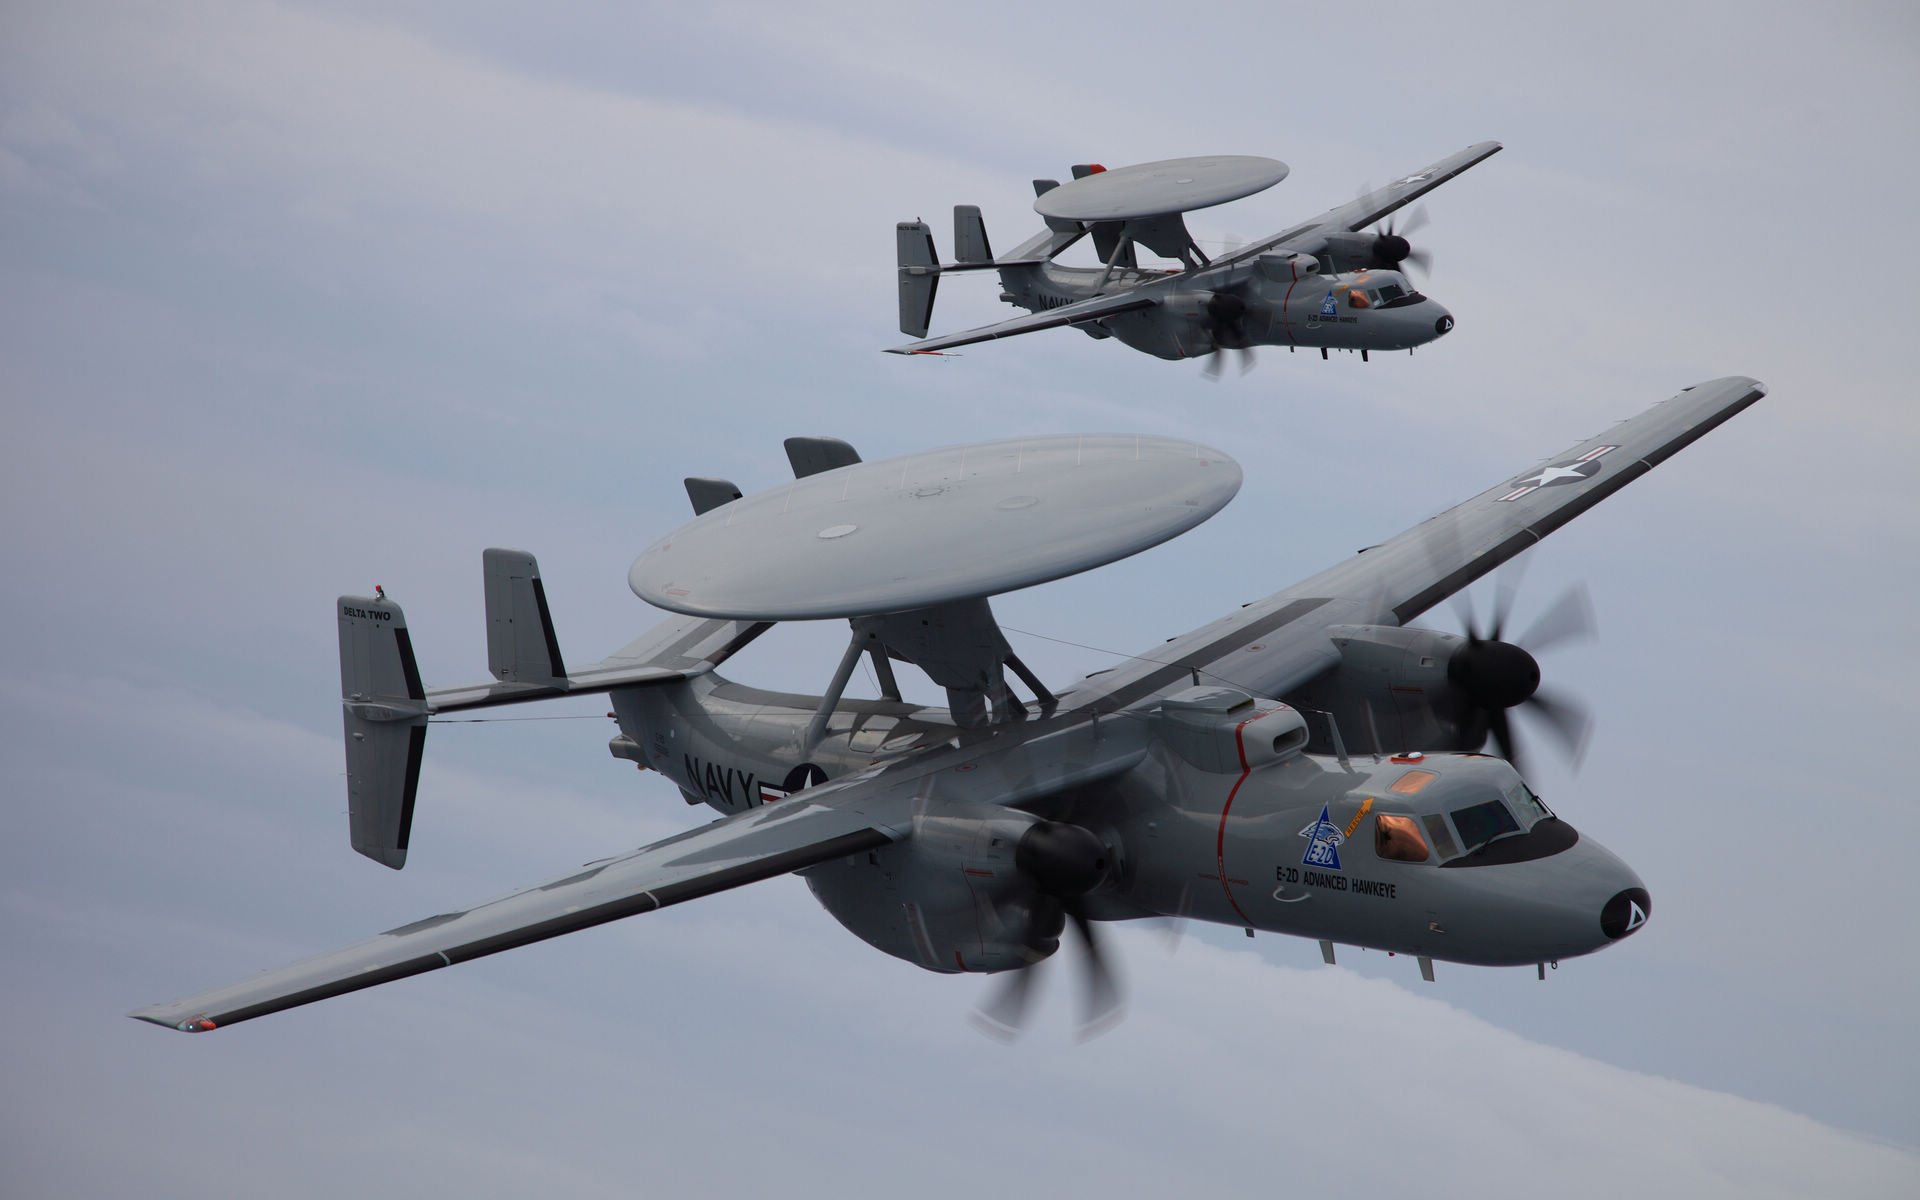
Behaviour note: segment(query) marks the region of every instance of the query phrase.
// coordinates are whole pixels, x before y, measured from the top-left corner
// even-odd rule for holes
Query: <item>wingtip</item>
[[[198,1033],[212,1031],[218,1027],[216,1022],[201,1014],[196,1014],[184,1020],[167,1011],[165,1006],[151,1006],[126,1013],[129,1018],[182,1032]]]
[[[1760,396],[1766,395],[1768,390],[1763,382],[1752,377],[1741,375],[1730,375],[1701,382],[1682,390],[1688,393],[1702,387],[1719,387],[1744,389],[1756,393]]]

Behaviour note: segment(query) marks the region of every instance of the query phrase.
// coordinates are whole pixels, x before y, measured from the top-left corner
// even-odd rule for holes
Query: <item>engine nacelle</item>
[[[851,932],[879,950],[937,972],[996,972],[1024,966],[1056,950],[1059,928],[1033,929],[1029,913],[1035,889],[1017,870],[1014,857],[1023,836],[1041,820],[1030,813],[987,805],[951,804],[934,801],[915,818],[913,834],[903,842],[804,872],[810,888],[826,909]]]
[[[1457,699],[1448,680],[1448,660],[1466,641],[1457,635],[1425,629],[1366,625],[1329,626],[1328,632],[1340,654],[1340,665],[1286,697],[1291,704],[1332,713],[1348,751],[1390,753],[1406,749],[1453,749],[1459,736],[1451,716]],[[1331,748],[1318,728],[1313,749],[1323,752]]]
[[[1204,326],[1208,320],[1208,304],[1214,295],[1212,291],[1194,290],[1174,293],[1161,301],[1160,311],[1184,322]]]
[[[1336,272],[1347,272],[1395,266],[1413,252],[1404,236],[1388,233],[1352,232],[1327,235],[1322,250],[1322,259]]]

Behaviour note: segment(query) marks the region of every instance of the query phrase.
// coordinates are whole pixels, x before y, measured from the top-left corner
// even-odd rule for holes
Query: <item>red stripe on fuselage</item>
[[[1231,885],[1224,861],[1224,844],[1227,821],[1234,799],[1251,772],[1244,749],[1243,732],[1245,725],[1266,714],[1257,714],[1238,724],[1235,729],[1236,749],[1242,771],[1230,791],[1223,808],[1216,844],[1217,863],[1220,882],[1233,910],[1249,928],[1253,924],[1239,905],[1231,890]]]

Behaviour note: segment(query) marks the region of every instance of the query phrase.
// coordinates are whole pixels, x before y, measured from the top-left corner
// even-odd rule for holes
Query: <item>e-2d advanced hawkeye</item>
[[[654,770],[723,817],[678,836],[576,868],[544,885],[402,925],[341,950],[130,1015],[179,1030],[205,1031],[796,871],[836,920],[875,948],[936,973],[1012,973],[985,1019],[1004,1029],[1019,1025],[1030,971],[1073,928],[1088,949],[1091,1029],[1111,1021],[1119,1006],[1095,929],[1099,922],[1166,914],[1315,939],[1414,956],[1430,979],[1433,964],[1542,965],[1603,949],[1643,928],[1652,905],[1632,868],[1544,805],[1513,765],[1509,711],[1525,704],[1564,728],[1568,707],[1541,691],[1533,654],[1494,627],[1461,637],[1408,624],[1761,398],[1759,382],[1735,376],[1696,385],[1359,555],[1054,693],[1020,662],[993,619],[989,597],[1114,561],[1201,524],[1237,492],[1242,472],[1224,453],[1177,439],[1106,435],[990,442],[869,463],[833,438],[788,441],[795,481],[747,497],[726,480],[688,480],[697,518],[643,552],[628,574],[637,595],[677,614],[600,664],[568,673],[532,556],[490,549],[483,560],[492,682],[442,690],[422,687],[401,607],[383,596],[341,598],[338,613],[352,846],[392,868],[407,861],[425,731],[438,714],[586,693],[608,693],[619,724],[613,754]],[[717,669],[776,620],[848,620],[852,635],[825,695],[805,698],[728,681]],[[914,666],[946,691],[946,709],[903,701],[894,664]],[[852,700],[843,692],[863,657],[874,669],[880,697]],[[1490,733],[1505,756],[1477,752]]]
[[[1207,358],[1207,376],[1217,378],[1223,351],[1238,351],[1243,371],[1251,366],[1255,345],[1356,352],[1411,351],[1452,331],[1455,317],[1417,289],[1404,267],[1431,263],[1407,238],[1425,223],[1424,209],[1415,209],[1398,230],[1389,218],[1405,206],[1501,150],[1497,142],[1478,143],[1305,222],[1210,260],[1194,241],[1182,214],[1258,193],[1285,178],[1289,167],[1274,159],[1251,156],[1207,156],[1158,161],[1109,170],[1095,163],[1076,166],[1072,183],[1035,179],[1036,208],[1047,227],[1003,257],[993,255],[978,206],[955,207],[954,262],[940,263],[929,228],[919,220],[896,225],[900,330],[920,340],[889,349],[898,354],[940,354],[959,346],[1068,326],[1164,359]],[[953,272],[996,270],[1003,299],[1029,314],[954,334],[926,337],[939,281]],[[1056,259],[1086,237],[1102,262],[1098,267],[1067,266]],[[1140,248],[1179,263],[1171,268],[1141,264]]]

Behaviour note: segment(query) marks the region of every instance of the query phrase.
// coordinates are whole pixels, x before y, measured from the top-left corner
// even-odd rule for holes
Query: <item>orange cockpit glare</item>
[[[1393,793],[1403,795],[1415,795],[1438,776],[1436,772],[1420,769],[1413,769],[1403,774],[1392,784],[1389,790]]]
[[[1429,856],[1429,850],[1412,817],[1392,814],[1382,814],[1376,818],[1375,848],[1379,858],[1410,862],[1425,862]]]

